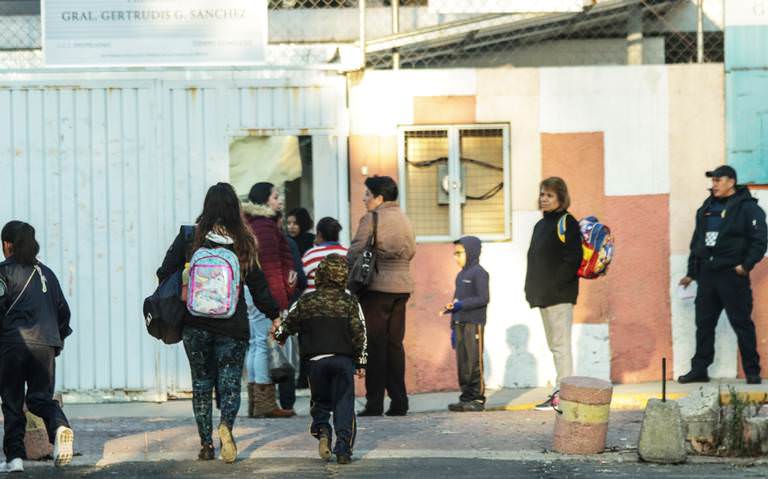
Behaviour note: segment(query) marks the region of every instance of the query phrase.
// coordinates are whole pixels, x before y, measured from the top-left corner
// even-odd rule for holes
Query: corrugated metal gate
[[[313,168],[320,193],[315,202],[315,216],[333,215],[342,219],[348,232],[348,214],[345,86],[344,77],[296,73],[281,78],[278,73],[197,71],[158,73],[28,74],[0,79],[0,168],[4,180],[0,195],[0,224],[13,218],[28,221],[37,227],[42,259],[58,273],[73,312],[74,335],[68,340],[58,368],[57,387],[82,400],[104,400],[136,397],[159,400],[192,388],[183,348],[163,346],[145,333],[141,311],[142,299],[156,287],[155,271],[180,225],[195,219],[209,184],[229,178],[229,144],[232,138],[250,135],[313,135]],[[92,77],[85,82],[74,79]]]

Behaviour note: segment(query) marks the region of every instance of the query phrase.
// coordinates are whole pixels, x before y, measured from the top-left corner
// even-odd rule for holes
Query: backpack
[[[614,255],[614,241],[609,227],[599,222],[598,218],[594,216],[588,216],[579,221],[580,230],[582,237],[582,242],[583,256],[581,265],[577,273],[578,276],[585,279],[594,279],[606,274]],[[566,220],[568,215],[564,215],[558,222],[558,235],[561,241],[565,243],[565,238]]]
[[[151,336],[162,341],[166,344],[175,344],[182,340],[183,323],[187,313],[184,303],[180,300],[179,296],[182,286],[181,271],[177,271],[160,284],[152,295],[146,298],[143,305],[143,310],[146,329]]]
[[[211,248],[201,247],[195,251],[190,260],[188,289],[187,296],[187,309],[192,316],[220,319],[226,319],[232,317],[236,310],[239,298],[241,282],[239,261],[235,253],[225,248]]]

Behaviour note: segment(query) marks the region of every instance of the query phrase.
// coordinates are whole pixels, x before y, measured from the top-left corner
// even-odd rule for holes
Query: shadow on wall
[[[507,329],[506,336],[507,343],[509,350],[505,366],[504,376],[504,384],[510,387],[530,387],[530,384],[538,384],[538,366],[535,356],[529,351],[530,333],[528,326],[522,325],[514,325]]]

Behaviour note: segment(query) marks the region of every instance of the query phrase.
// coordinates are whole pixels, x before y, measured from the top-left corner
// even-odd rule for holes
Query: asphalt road
[[[37,478],[140,478],[146,479],[163,478],[204,478],[208,477],[231,478],[300,478],[304,479],[327,478],[442,478],[550,478],[554,479],[587,478],[660,478],[678,479],[768,478],[768,465],[759,466],[720,464],[694,464],[674,466],[663,466],[637,463],[609,464],[590,463],[574,461],[514,461],[500,460],[415,458],[403,459],[362,459],[345,466],[328,463],[313,458],[301,459],[283,459],[246,459],[229,466],[217,461],[202,463],[194,461],[183,462],[126,463],[102,468],[90,467],[71,467],[57,470],[50,466],[37,465],[28,468],[24,477]]]

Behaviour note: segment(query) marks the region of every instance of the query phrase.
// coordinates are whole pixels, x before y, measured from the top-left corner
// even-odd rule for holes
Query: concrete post
[[[553,450],[566,454],[595,454],[602,453],[605,447],[613,385],[609,382],[593,378],[573,376],[562,379],[559,392],[561,413],[556,418],[553,446]]]

